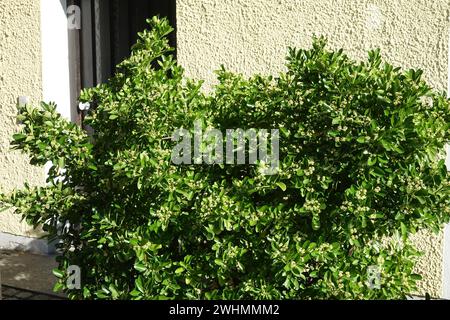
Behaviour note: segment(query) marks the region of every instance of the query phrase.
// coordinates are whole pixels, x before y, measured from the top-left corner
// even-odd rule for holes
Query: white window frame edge
[[[43,101],[48,102],[55,102],[57,112],[64,118],[71,121],[71,97],[70,74],[69,40],[67,10],[67,0],[41,0],[41,6],[40,10],[41,18],[41,37],[42,59],[42,79]],[[45,174],[48,177],[48,171],[51,166],[51,161],[44,166]],[[50,246],[49,251],[54,250],[53,246],[49,244]]]
[[[40,0],[41,41],[42,63],[42,91],[43,101],[47,102],[55,102],[57,106],[57,111],[65,118],[70,120],[70,84],[69,61],[69,49],[66,8],[67,8],[67,0]],[[48,162],[44,167],[46,176],[52,163]]]
[[[71,115],[69,57],[69,46],[66,9],[67,5],[65,0],[41,0],[41,33],[42,67],[42,79],[43,101],[48,102],[55,102],[57,105],[57,111],[65,118],[71,120]]]

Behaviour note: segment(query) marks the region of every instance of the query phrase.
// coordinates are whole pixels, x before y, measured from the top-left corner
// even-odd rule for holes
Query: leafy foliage
[[[368,61],[358,63],[351,60],[341,51],[327,51],[325,39],[315,39],[310,50],[289,49],[287,71],[276,77],[257,75],[249,79],[222,69],[218,71],[218,83],[209,96],[201,92],[201,83],[186,79],[171,54],[166,36],[171,30],[166,20],[151,20],[151,30],[143,32],[130,57],[119,65],[117,73],[108,83],[82,92],[82,100],[94,102],[98,106],[89,112],[86,121],[95,130],[92,136],[58,116],[54,105],[42,103],[38,108],[24,107],[19,110],[24,130],[14,136],[14,146],[30,155],[32,164],[53,163],[45,187],[27,187],[3,198],[4,205],[12,205],[32,226],[42,225],[49,235],[61,239],[57,288],[66,290],[72,298],[144,299],[185,298],[221,299],[402,298],[413,290],[420,277],[412,272],[418,253],[407,237],[421,228],[438,231],[449,219],[450,185],[443,152],[450,133],[449,102],[442,93],[436,93],[422,80],[420,71],[403,71],[381,61],[379,51],[370,51]],[[203,119],[203,125],[223,130],[230,128],[280,128],[280,167],[277,175],[262,175],[256,165],[173,165],[170,158],[174,142],[168,139],[178,127],[192,130],[194,119]],[[67,290],[65,271],[69,265],[79,265],[82,270],[82,290]],[[376,265],[380,272],[380,288],[369,287],[367,269]]]

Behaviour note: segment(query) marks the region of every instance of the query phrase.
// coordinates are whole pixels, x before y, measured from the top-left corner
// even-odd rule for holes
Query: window
[[[146,19],[156,15],[168,18],[172,26],[176,26],[175,0],[156,0],[152,1],[134,0],[68,0],[67,6],[76,5],[81,9],[81,29],[69,30],[69,53],[71,85],[71,106],[73,118],[78,123],[82,123],[81,115],[77,106],[80,89],[94,86],[107,81],[114,72],[115,66],[130,54],[131,46],[137,41],[137,33],[147,28]],[[170,39],[172,47],[176,47],[176,36],[174,31]]]

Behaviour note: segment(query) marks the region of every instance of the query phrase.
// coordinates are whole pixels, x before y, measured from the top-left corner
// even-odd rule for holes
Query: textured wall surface
[[[344,48],[351,57],[362,60],[370,48],[380,47],[386,60],[405,68],[422,68],[425,72],[425,77],[436,89],[445,90],[447,75],[447,44],[449,24],[450,4],[449,0],[372,0],[181,0],[177,0],[177,24],[178,58],[190,77],[206,80],[206,88],[214,83],[213,71],[223,64],[229,69],[249,75],[255,73],[268,73],[275,74],[283,69],[283,60],[289,46],[310,47],[312,34],[327,36],[331,48]],[[18,128],[15,120],[17,96],[28,95],[33,103],[40,101],[42,93],[39,1],[19,0],[0,0],[0,191],[8,191],[15,187],[21,187],[25,181],[35,184],[42,183],[44,178],[43,169],[30,167],[25,156],[9,150],[10,135]],[[428,292],[434,296],[441,296],[442,237],[423,233],[414,237],[416,244],[425,252],[417,269],[425,276],[418,293]],[[3,212],[0,216],[0,231],[23,235],[35,235],[17,216]]]
[[[206,80],[206,90],[214,83],[214,72],[222,63],[226,68],[248,75],[255,73],[267,73],[276,74],[283,69],[284,60],[288,46],[310,47],[313,34],[324,35],[329,39],[330,48],[344,48],[347,54],[356,59],[365,59],[367,50],[380,47],[385,60],[404,68],[420,68],[424,70],[425,79],[438,90],[445,90],[447,81],[447,54],[450,7],[448,0],[283,0],[177,0],[177,39],[178,59],[186,69],[187,75],[193,78]],[[429,293],[433,296],[440,296],[442,291],[441,278],[443,241],[441,236],[422,234],[414,237],[416,243],[425,253],[418,266],[419,272],[425,277],[420,286],[419,294]]]
[[[40,1],[18,0],[0,0],[0,7],[0,191],[6,192],[16,187],[21,188],[25,181],[34,184],[42,183],[44,179],[44,171],[40,168],[30,166],[26,157],[20,153],[11,151],[9,143],[11,136],[18,128],[15,117],[17,113],[16,105],[18,96],[28,96],[31,103],[36,103],[42,99],[41,64]],[[0,217],[0,231],[19,235],[33,236],[37,233],[32,230],[24,223],[20,221],[20,217],[8,212],[1,212]]]

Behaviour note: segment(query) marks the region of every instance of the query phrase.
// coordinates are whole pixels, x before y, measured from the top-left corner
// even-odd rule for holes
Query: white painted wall
[[[41,0],[41,35],[42,57],[43,100],[47,102],[55,102],[59,113],[67,119],[71,119],[70,108],[70,89],[69,66],[68,39],[68,35],[66,9],[66,0]]]

